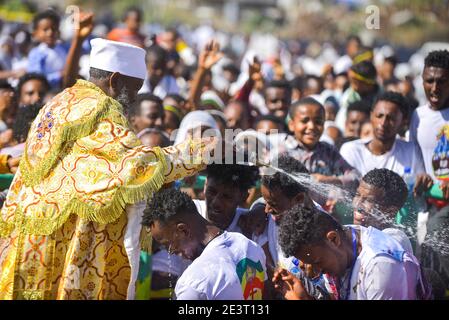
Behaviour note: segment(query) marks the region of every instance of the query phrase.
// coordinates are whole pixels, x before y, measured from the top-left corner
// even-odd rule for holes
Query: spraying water
[[[297,173],[287,172],[282,169],[267,163],[265,163],[257,160],[248,164],[262,167],[262,175],[269,175],[273,174],[273,170],[286,175],[309,190],[312,198],[316,198],[327,199],[331,198],[347,209],[344,214],[352,219],[354,209],[362,213],[366,216],[370,216],[371,220],[375,220],[377,225],[381,225],[387,227],[392,227],[401,230],[410,238],[416,239],[416,231],[413,227],[395,223],[395,218],[383,213],[378,204],[374,204],[370,210],[363,210],[362,208],[354,208],[353,203],[354,193],[332,184],[321,183],[315,180],[310,174],[302,173]],[[445,256],[449,255],[448,230],[441,229],[430,236],[428,234],[423,244],[430,246],[434,250]]]

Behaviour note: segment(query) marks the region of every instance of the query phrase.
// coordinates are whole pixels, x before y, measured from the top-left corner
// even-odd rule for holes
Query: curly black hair
[[[315,99],[311,97],[304,97],[306,98],[302,98],[296,102],[291,105],[289,109],[289,117],[293,119],[296,113],[298,108],[303,105],[315,105],[321,107],[323,111],[323,114],[325,111],[324,106],[318,101]]]
[[[155,193],[147,205],[143,212],[142,225],[147,227],[151,226],[153,222],[157,221],[160,223],[164,224],[173,217],[179,214],[199,214],[193,201],[188,194],[173,188],[169,188],[167,189],[163,189]]]
[[[33,121],[37,116],[39,112],[42,107],[42,104],[37,103],[34,104],[23,106],[19,108],[17,113],[12,127],[14,140],[15,139],[18,143],[22,143],[26,141],[29,130]]]
[[[35,80],[40,81],[42,82],[46,89],[46,91],[49,91],[51,87],[45,75],[38,73],[26,73],[26,74],[22,76],[19,80],[17,87],[17,92],[20,96],[22,88],[25,83],[31,80]]]
[[[372,106],[372,110],[373,109],[379,101],[385,101],[390,102],[398,106],[404,118],[408,118],[410,111],[409,101],[402,95],[400,93],[389,91],[387,91],[380,94]]]
[[[211,178],[219,183],[228,185],[235,186],[241,190],[247,190],[255,186],[260,176],[259,173],[259,168],[255,166],[251,166],[235,164],[212,164],[207,166],[206,171],[207,179]]]
[[[376,68],[372,62],[364,60],[356,64],[352,65],[350,69],[358,74],[362,75],[364,77],[369,79],[376,80],[377,74]]]
[[[429,53],[426,57],[424,62],[425,64],[425,68],[428,67],[434,67],[444,69],[449,71],[449,51],[447,50],[436,50],[438,51],[433,51]]]
[[[297,182],[287,175],[277,171],[274,175],[266,175],[262,176],[262,185],[263,185],[270,190],[278,189],[289,198],[293,198],[299,193],[307,192],[307,188]],[[304,173],[308,174],[309,172],[306,168],[301,162],[294,158],[285,154],[281,154],[278,159],[277,167],[287,172],[292,173]]]
[[[297,204],[286,212],[280,223],[279,230],[279,243],[284,253],[288,256],[295,256],[301,247],[311,245],[317,245],[324,241],[327,233],[331,231],[343,231],[343,226],[330,215],[314,207],[309,207],[302,204]]]
[[[408,192],[407,186],[401,176],[394,172],[388,169],[383,168],[381,169],[374,169],[370,171],[362,177],[362,181],[372,186],[380,189],[384,191],[383,204],[386,206],[393,206],[399,209],[403,207],[407,198]]]
[[[38,25],[41,20],[47,19],[52,20],[52,21],[55,25],[57,29],[59,29],[60,23],[60,17],[58,13],[55,10],[51,9],[47,9],[47,10],[37,13],[34,17],[32,22],[32,26],[33,30],[36,30]]]

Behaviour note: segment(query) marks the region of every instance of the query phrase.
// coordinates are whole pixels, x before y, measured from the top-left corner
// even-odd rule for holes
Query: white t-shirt
[[[229,232],[224,231],[224,233],[212,240],[206,247],[199,257],[193,261],[191,265],[187,268],[178,280],[175,289],[175,293],[178,300],[258,300],[262,299],[263,289],[263,285],[267,278],[265,264],[265,255],[262,248],[255,243],[239,233]]]
[[[416,109],[413,114],[410,125],[410,141],[418,144],[421,151],[425,167],[426,173],[430,175],[436,180],[449,177],[449,142],[449,107],[440,111],[433,110],[426,104]]]
[[[393,238],[387,234],[371,227],[366,228],[362,226],[358,226],[352,225],[351,227],[361,230],[361,241],[362,249],[356,260],[351,276],[349,296],[349,300],[416,300],[416,291],[420,275],[419,265],[415,257],[409,253]],[[402,251],[402,261],[399,261],[385,252],[392,249]],[[392,246],[385,245],[388,241]],[[347,288],[347,282],[343,285]],[[375,244],[376,247],[369,244]]]
[[[235,232],[242,233],[241,229],[238,225],[239,220],[242,215],[246,215],[249,211],[249,210],[242,208],[237,208],[233,219],[226,231],[231,232]],[[202,200],[194,199],[194,202],[198,211],[202,217],[208,220],[207,213],[206,201]]]
[[[375,168],[385,168],[393,171],[402,176],[406,167],[411,168],[411,173],[414,174],[425,172],[423,162],[418,149],[413,143],[397,139],[393,145],[392,149],[383,155],[375,155],[368,149],[368,145],[371,139],[367,140],[358,139],[343,144],[340,150],[340,154],[351,166],[355,168],[363,175]]]

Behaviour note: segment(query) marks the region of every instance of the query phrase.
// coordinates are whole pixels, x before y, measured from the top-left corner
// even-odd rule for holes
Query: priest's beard
[[[126,114],[128,111],[131,106],[131,102],[129,94],[129,90],[125,87],[123,87],[119,93],[119,94],[116,99],[123,107]]]

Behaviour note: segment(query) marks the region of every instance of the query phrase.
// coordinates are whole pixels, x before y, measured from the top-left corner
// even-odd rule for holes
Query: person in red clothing
[[[143,19],[143,13],[140,8],[134,7],[129,7],[125,12],[123,19],[123,21],[127,28],[115,28],[107,35],[107,39],[110,40],[124,42],[143,48],[144,47],[145,37],[140,33],[140,29],[141,23]]]

